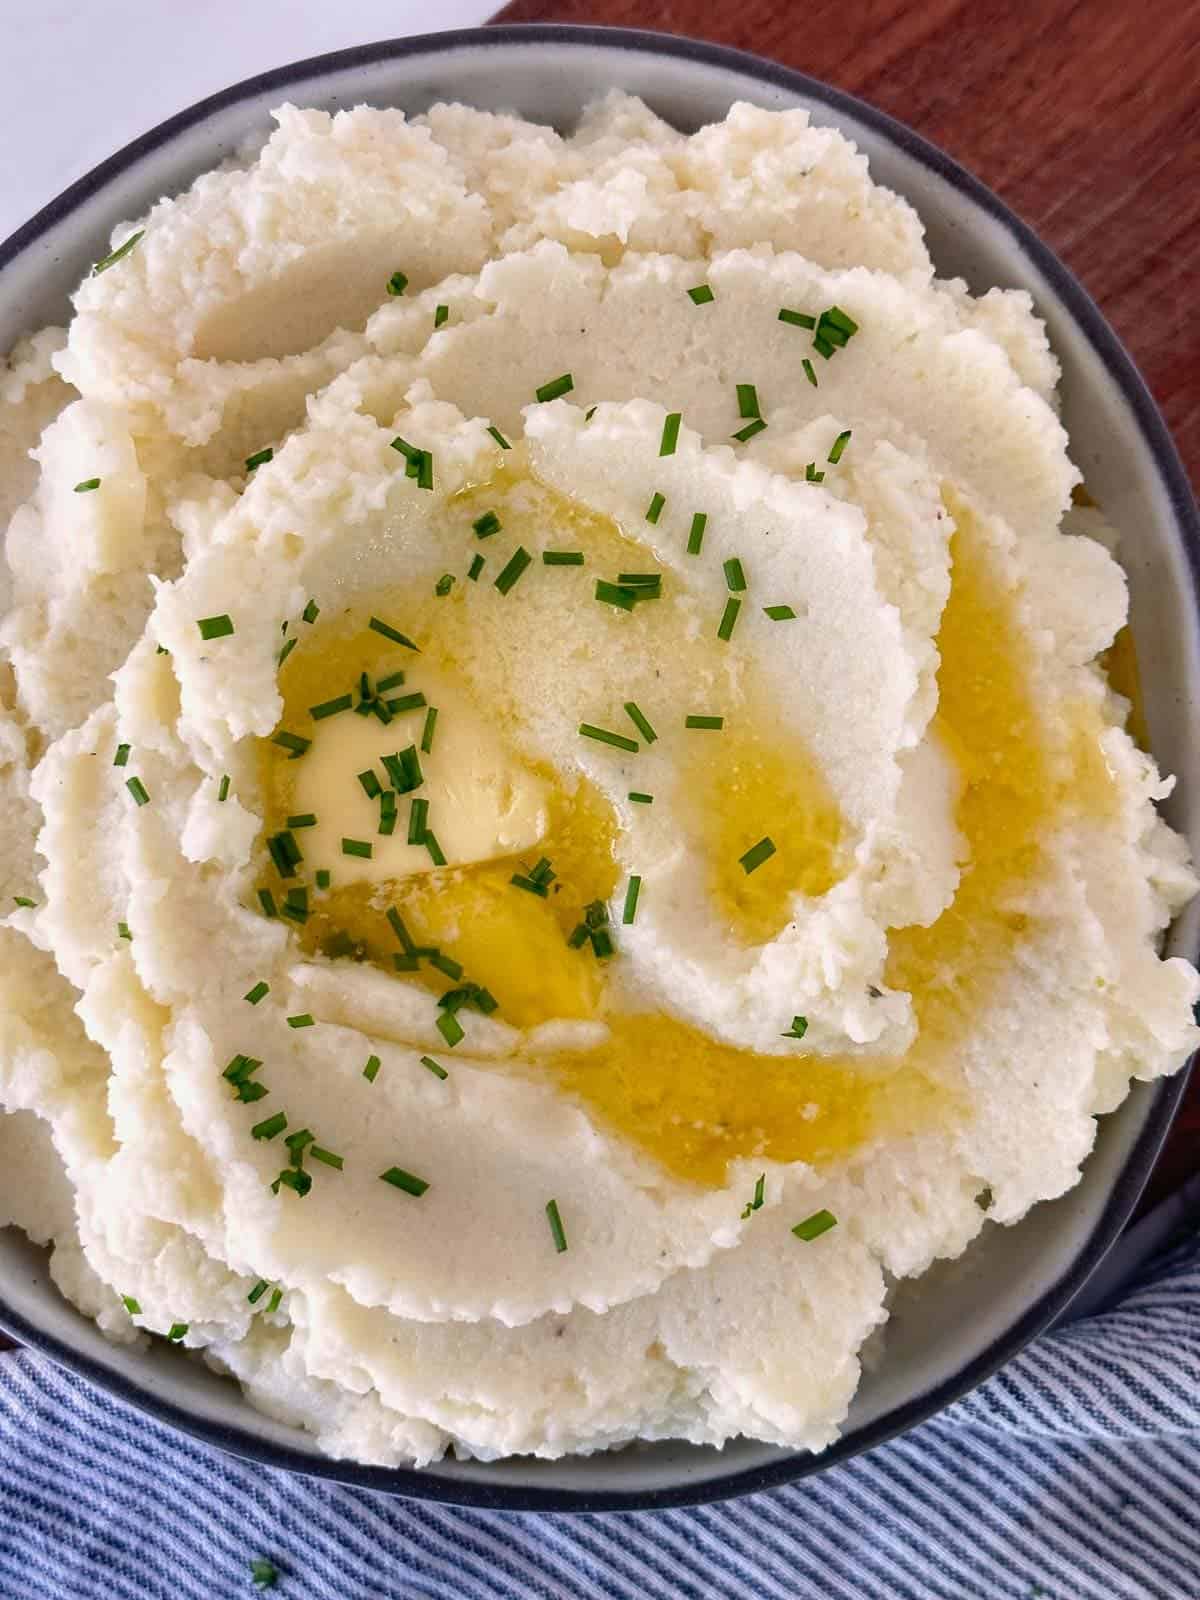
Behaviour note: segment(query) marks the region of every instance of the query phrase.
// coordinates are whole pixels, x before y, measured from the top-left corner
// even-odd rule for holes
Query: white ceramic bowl
[[[55,200],[0,248],[0,351],[36,327],[67,317],[69,293],[107,246],[110,230],[229,156],[281,100],[330,109],[366,102],[419,112],[441,98],[512,111],[568,129],[588,99],[615,85],[637,94],[684,131],[721,117],[737,98],[770,108],[806,106],[817,122],[834,125],[867,152],[875,177],[908,197],[924,220],[940,275],[962,275],[977,293],[995,284],[1030,289],[1063,366],[1063,417],[1089,487],[1120,532],[1152,741],[1159,762],[1180,779],[1166,812],[1200,855],[1200,756],[1193,736],[1200,690],[1198,619],[1200,525],[1180,462],[1142,380],[1095,306],[1057,259],[988,191],[927,142],[880,113],[813,80],[748,55],[672,37],[615,30],[537,26],[478,30],[376,44],[296,64],[244,82],[185,111],[119,152]],[[559,1461],[448,1462],[422,1471],[365,1468],[319,1456],[307,1435],[259,1415],[232,1385],[170,1347],[142,1354],[114,1347],[52,1287],[43,1254],[11,1230],[0,1235],[0,1323],[19,1339],[158,1417],[244,1456],[393,1493],[509,1508],[590,1510],[666,1506],[739,1494],[815,1472],[914,1424],[979,1383],[1061,1313],[1116,1238],[1133,1209],[1183,1091],[1183,1077],[1138,1089],[1103,1123],[1080,1185],[1058,1202],[1037,1207],[1017,1228],[989,1228],[961,1261],[937,1268],[898,1298],[881,1365],[864,1378],[839,1444],[817,1458],[743,1440],[721,1450],[663,1443]],[[1200,906],[1193,906],[1170,933],[1171,952],[1196,956]]]

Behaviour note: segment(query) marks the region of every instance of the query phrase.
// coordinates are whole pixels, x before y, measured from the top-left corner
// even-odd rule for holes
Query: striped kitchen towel
[[[883,1447],[799,1484],[708,1508],[588,1517],[502,1514],[395,1500],[243,1464],[149,1420],[40,1358],[21,1353],[0,1358],[0,1595],[3,1600],[228,1600],[260,1594],[253,1577],[273,1578],[273,1600],[770,1600],[1200,1600],[1200,1237],[1194,1233],[1142,1275],[1118,1305],[1044,1335],[997,1376],[932,1422]]]

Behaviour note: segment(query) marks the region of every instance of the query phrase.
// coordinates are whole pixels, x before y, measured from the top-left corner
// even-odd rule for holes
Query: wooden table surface
[[[513,0],[496,21],[608,24],[688,35],[756,52],[861,96],[935,142],[997,192],[1062,258],[1092,294],[1138,363],[1175,436],[1194,485],[1200,482],[1200,305],[1195,304],[1200,242],[1200,0],[843,0]],[[1149,1192],[1147,1204],[1200,1167],[1200,1071]]]

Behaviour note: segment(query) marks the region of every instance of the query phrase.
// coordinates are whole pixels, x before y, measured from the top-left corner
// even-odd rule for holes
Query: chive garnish
[[[269,1290],[270,1284],[268,1280],[259,1279],[247,1295],[247,1300],[251,1305],[256,1304],[259,1299]]]
[[[428,1056],[422,1056],[420,1059],[421,1064],[438,1078],[443,1080],[447,1079],[449,1075],[446,1069],[432,1058]]]
[[[262,888],[257,891],[259,901],[265,916],[272,919],[278,915],[273,895],[269,889]]]
[[[633,589],[604,580],[597,580],[593,597],[598,601],[615,606],[626,611],[632,611],[637,601],[638,596]]]
[[[126,787],[139,807],[143,806],[149,802],[150,797],[141,780],[137,776],[126,780]]]
[[[661,493],[656,491],[652,497],[645,514],[645,520],[652,524],[657,524],[665,504],[665,498]]]
[[[414,798],[411,803],[407,841],[411,845],[420,845],[424,840],[427,824],[428,800],[423,798]]]
[[[386,917],[398,941],[407,952],[412,953],[414,949],[414,943],[399,911],[394,907],[389,907]]]
[[[824,481],[825,474],[823,470],[818,470],[816,466],[815,462],[810,462],[806,465],[805,472],[805,481],[819,483]]]
[[[316,825],[318,819],[315,813],[304,813],[287,816],[287,828],[291,829],[311,827]]]
[[[227,614],[223,614],[197,620],[197,626],[203,640],[207,641],[233,635],[235,630],[231,617]]]
[[[515,874],[509,879],[512,885],[541,898],[548,898],[549,892],[549,887],[546,883],[539,881],[528,875]]]
[[[421,1197],[428,1189],[430,1183],[394,1165],[380,1175],[381,1180],[415,1197]]]
[[[511,445],[497,427],[493,425],[489,425],[487,431],[495,440],[501,449],[507,450],[511,449]]]
[[[439,304],[435,307],[434,322],[434,329],[436,330],[445,324],[449,316],[449,306],[445,304]]]
[[[545,1209],[556,1253],[563,1253],[567,1251],[568,1245],[557,1202],[554,1198],[547,1202]]]
[[[133,1296],[123,1295],[121,1297],[123,1304],[130,1315],[141,1315],[141,1310],[140,1304]]]
[[[286,1114],[281,1111],[251,1127],[251,1137],[257,1140],[272,1140],[287,1127]]]
[[[682,417],[680,412],[667,414],[664,422],[660,444],[659,457],[672,456],[676,450]]]
[[[369,799],[373,799],[379,796],[382,790],[382,786],[372,769],[366,769],[355,776]]]
[[[303,621],[308,624],[314,623],[320,613],[320,608],[314,598],[310,598],[306,604],[301,614]]]
[[[396,792],[402,794],[411,792],[422,786],[424,777],[415,745],[410,745],[398,753],[382,757],[382,763]]]
[[[636,741],[623,735],[585,723],[579,725],[578,733],[582,736],[606,744],[618,749],[636,753],[639,747]]]
[[[572,391],[574,387],[573,378],[570,373],[565,373],[541,386],[535,391],[536,399],[540,402],[546,402],[551,401]]]
[[[635,590],[635,601],[661,598],[662,573],[619,573],[617,583],[622,588]]]
[[[294,1014],[286,1018],[287,1024],[290,1028],[297,1029],[309,1027],[314,1025],[314,1018],[310,1013]]]
[[[731,595],[726,602],[717,632],[718,638],[724,642],[728,642],[732,635],[741,607],[742,601],[737,597]]]
[[[778,314],[778,320],[787,324],[807,329],[814,329],[816,325],[816,318],[805,313],[785,308],[781,308]]]
[[[122,767],[127,764],[129,755],[131,750],[131,745],[127,743],[122,743],[117,746],[113,761],[114,766]]]
[[[776,853],[776,846],[769,836],[765,836],[739,858],[739,862],[745,873],[749,875]]]
[[[700,553],[707,520],[707,514],[702,512],[693,514],[687,546],[687,554],[696,555]]]
[[[433,831],[426,828],[422,841],[435,867],[442,867],[447,864],[447,860]]]
[[[519,546],[494,581],[494,586],[503,594],[507,595],[531,563],[533,558],[524,548]]]
[[[461,964],[439,951],[430,958],[430,965],[455,982],[462,978],[464,969]]]
[[[748,423],[741,429],[734,433],[731,437],[740,442],[746,442],[765,429],[767,425],[765,421],[759,417]]]
[[[312,1187],[312,1177],[301,1169],[289,1168],[281,1172],[270,1186],[273,1193],[278,1194],[281,1186],[286,1186],[302,1198],[308,1194]]]
[[[795,1236],[805,1242],[810,1242],[835,1227],[838,1220],[831,1212],[823,1208],[794,1226],[791,1230]]]
[[[391,836],[394,832],[398,813],[397,796],[393,790],[388,789],[383,791],[380,796],[380,815],[378,827],[378,832],[383,836]]]
[[[793,608],[785,604],[762,607],[765,614],[771,621],[792,620],[798,615]]]
[[[467,574],[469,581],[477,582],[485,564],[485,559],[478,551],[472,558]]]
[[[824,313],[822,319],[826,326],[833,326],[844,335],[843,343],[850,337],[859,331],[859,325],[855,322],[843,311],[835,305],[831,307]]]
[[[723,716],[719,716],[696,714],[690,714],[685,717],[685,728],[692,729],[699,729],[718,730],[723,728]]]
[[[265,1315],[272,1315],[278,1310],[282,1300],[283,1292],[282,1288],[277,1286],[273,1291],[270,1299],[265,1309]],[[258,1565],[258,1563],[252,1563],[252,1567]],[[259,1582],[257,1576],[254,1581]],[[266,1562],[262,1565],[269,1565]]]
[[[381,1066],[381,1059],[375,1054],[371,1054],[368,1058],[363,1070],[363,1075],[369,1082],[373,1083],[377,1076]]]
[[[830,464],[837,464],[840,460],[844,451],[852,436],[851,430],[845,430],[836,438],[827,458]]]
[[[542,555],[543,564],[550,566],[569,566],[584,565],[585,557],[583,552],[575,551],[544,551]]]
[[[315,720],[321,720],[353,707],[353,695],[349,692],[325,702],[309,707],[309,715]]]
[[[372,616],[369,620],[368,627],[395,643],[414,651],[418,651],[416,644],[408,637],[377,617]]]
[[[745,590],[747,585],[743,567],[740,559],[734,557],[723,562],[723,569],[728,589],[732,592],[740,592]]]
[[[801,365],[807,379],[812,386],[818,386],[818,381],[814,367],[810,359],[806,357],[802,359]]]
[[[628,800],[632,803],[645,804],[653,804],[653,795],[645,792],[630,791],[627,796]]]
[[[748,1202],[741,1213],[741,1220],[746,1220],[756,1211],[762,1208],[765,1200],[765,1174],[761,1174],[756,1182],[753,1199]]]
[[[615,946],[607,930],[603,928],[591,929],[590,940],[594,956],[598,959],[604,959],[614,954]]]
[[[189,1330],[189,1323],[176,1322],[171,1325],[166,1335],[167,1339],[172,1342],[180,1342],[186,1335]]]
[[[229,775],[225,773],[219,781],[217,797],[218,802],[225,802],[229,796],[231,780]]]
[[[396,671],[378,680],[375,693],[384,693],[393,688],[401,686],[405,681],[405,673],[401,671]],[[368,675],[364,672],[360,678],[360,691],[364,698],[371,698]]]
[[[389,277],[386,287],[389,296],[401,296],[408,285],[408,277],[401,271],[397,270]]]
[[[282,666],[298,642],[297,638],[293,637],[286,641],[279,653],[277,660],[277,665]]]
[[[424,707],[427,703],[426,698],[423,692],[417,691],[387,701],[387,708],[390,713],[397,715],[412,710]]]
[[[343,855],[366,859],[370,859],[373,854],[373,847],[371,842],[352,838],[342,837],[341,842],[341,851]]]
[[[421,753],[429,754],[432,749],[438,715],[438,708],[430,706],[426,712],[420,744]]]
[[[311,740],[291,733],[287,731],[282,731],[272,736],[272,741],[291,752],[290,759],[297,759],[307,751],[311,744]]]
[[[126,922],[122,921],[118,921],[117,926],[118,937],[128,941],[132,941],[132,934]]]
[[[13,896],[14,903],[21,908],[34,908],[37,904],[32,898],[25,896]]]
[[[270,991],[270,985],[264,981],[260,980],[245,994],[244,999],[252,1005],[257,1005]]]
[[[458,1022],[455,1013],[450,1010],[444,1010],[439,1013],[436,1025],[448,1046],[452,1048],[458,1044],[464,1036],[464,1031]]]
[[[340,1155],[330,1151],[314,1143],[307,1151],[311,1158],[337,1170],[342,1170],[344,1165],[344,1158]]]
[[[273,458],[273,447],[267,447],[245,458],[245,468],[248,472],[252,472],[262,465],[271,462]]]
[[[130,236],[119,246],[92,266],[90,276],[97,276],[121,260],[133,250],[144,235],[145,229],[137,231]]]
[[[761,417],[761,409],[758,399],[755,385],[738,383],[736,389],[739,416],[752,419]]]
[[[473,522],[472,527],[475,534],[481,539],[489,537],[501,530],[502,524],[500,519],[494,510],[489,510]]]
[[[74,486],[74,493],[83,493],[93,491],[101,485],[101,480],[98,476],[93,478],[82,480]]]
[[[648,745],[657,740],[657,734],[645,716],[635,702],[625,702],[623,708]]]
[[[629,925],[634,923],[642,880],[640,875],[631,875],[628,884],[623,908],[622,921],[623,925]]]
[[[273,863],[279,875],[284,878],[294,877],[296,865],[304,858],[290,831],[267,836],[267,847]]]
[[[325,889],[329,888],[331,880],[331,874],[329,869],[317,869],[315,876],[315,881],[317,889]]]
[[[780,1036],[786,1038],[803,1039],[808,1029],[808,1023],[805,1017],[797,1015],[792,1018],[792,1027]]]
[[[707,284],[700,284],[687,291],[688,297],[697,305],[711,303],[715,297],[712,288]]]

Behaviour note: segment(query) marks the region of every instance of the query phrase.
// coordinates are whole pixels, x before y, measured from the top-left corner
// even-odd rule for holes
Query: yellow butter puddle
[[[417,946],[436,947],[499,1000],[499,1016],[522,1029],[551,1018],[604,1018],[610,1037],[595,1049],[527,1060],[520,1071],[550,1075],[593,1114],[682,1180],[719,1185],[734,1157],[822,1163],[876,1138],[921,1129],[954,1114],[936,1061],[963,1036],[1023,930],[1023,919],[1000,909],[1010,890],[1038,872],[1040,838],[1072,805],[1102,806],[1110,789],[1090,724],[1073,740],[1073,771],[1056,782],[1042,722],[1022,668],[1024,641],[990,573],[986,547],[966,507],[947,497],[956,522],[951,593],[941,625],[938,734],[958,764],[963,785],[957,813],[966,863],[954,902],[930,927],[892,930],[886,982],[914,996],[918,1041],[901,1060],[869,1061],[807,1055],[798,1043],[781,1055],[759,1055],[727,1047],[679,1018],[616,1009],[602,961],[567,942],[588,901],[610,901],[618,886],[613,809],[590,785],[540,770],[549,794],[546,836],[520,863],[506,858],[418,875],[381,889],[348,881],[338,861],[330,891],[311,895],[308,920],[293,930],[303,950],[361,958],[389,968],[397,943],[382,913],[390,903],[399,909]],[[724,733],[701,736],[687,749],[681,782],[698,801],[679,810],[711,872],[713,892],[735,938],[748,945],[773,937],[787,921],[787,887],[819,895],[838,880],[843,848],[840,819],[817,771],[802,757]],[[367,630],[360,615],[294,653],[280,672],[287,728],[299,712],[363,670],[378,675],[403,668],[418,685],[421,659]],[[605,565],[592,559],[606,544],[614,569],[624,553],[610,548],[619,531],[563,500],[553,507],[563,544],[589,551],[589,584]],[[263,746],[270,831],[289,814],[295,768],[276,747]],[[688,656],[677,608],[664,598],[651,619],[656,648]],[[457,643],[436,651],[437,608],[423,606],[421,644],[444,669],[469,636],[460,622],[447,630]],[[509,880],[541,854],[558,876],[546,898],[516,890]],[[747,877],[737,859],[764,834],[775,839],[778,855]],[[463,499],[464,512],[505,502],[502,484]],[[423,961],[417,980],[443,991],[451,979]],[[470,617],[470,585],[454,597],[457,614]]]

